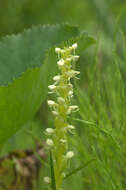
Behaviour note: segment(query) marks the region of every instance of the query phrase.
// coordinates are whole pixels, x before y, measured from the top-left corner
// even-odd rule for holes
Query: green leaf
[[[13,35],[5,37],[0,43],[0,73],[1,71],[0,78],[0,86],[7,85],[11,82],[15,80],[15,78],[17,78],[22,75],[22,73],[26,71],[27,69],[32,68],[40,67],[42,64],[44,60],[45,56],[45,52],[51,47],[55,45],[57,45],[63,41],[67,40],[72,37],[78,36],[80,33],[77,27],[70,26],[65,24],[60,24],[62,25],[55,25],[51,26],[49,25],[43,26],[33,27],[30,29],[26,30],[22,33],[17,35]]]
[[[4,38],[0,43],[0,89],[0,144],[5,141],[24,125],[28,121],[32,118],[35,113],[46,96],[47,92],[48,72],[48,67],[51,67],[51,61],[48,66],[44,61],[48,48],[49,48],[62,42],[63,41],[68,39],[79,34],[77,27],[72,27],[68,25],[56,25],[54,26],[42,26],[34,27],[23,32],[22,34],[14,35]]]
[[[54,169],[52,156],[52,152],[50,150],[50,160],[51,174],[51,178],[52,190],[56,190],[56,185],[55,178]]]

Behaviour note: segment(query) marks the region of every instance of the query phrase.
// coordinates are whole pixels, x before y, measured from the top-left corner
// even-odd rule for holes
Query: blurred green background
[[[24,28],[28,28],[33,25],[44,24],[54,24],[64,22],[68,22],[72,24],[77,25],[82,29],[88,30],[90,34],[96,35],[99,30],[105,31],[106,35],[113,35],[113,27],[115,23],[115,19],[120,11],[126,4],[125,0],[83,0],[38,0],[0,0],[0,36],[2,36],[23,31]]]

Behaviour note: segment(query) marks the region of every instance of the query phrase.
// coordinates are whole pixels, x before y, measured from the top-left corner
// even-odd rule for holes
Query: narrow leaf
[[[50,150],[50,160],[51,174],[51,180],[52,186],[52,190],[56,190],[56,185],[55,178],[54,169],[52,156],[52,152]]]
[[[64,179],[66,179],[74,174],[78,172],[89,165],[91,163],[95,160],[97,159],[92,159],[90,160],[83,165],[75,169],[66,175]]]
[[[75,118],[70,118],[74,120],[85,124],[94,125],[96,126],[96,124],[92,122],[85,120],[83,120]]]
[[[86,124],[89,124],[90,127],[90,124],[93,128],[94,127],[102,133],[107,136],[111,137],[111,138],[118,148],[120,149],[120,145],[119,144],[109,131],[107,131],[107,130],[102,128],[98,126],[94,123],[89,121],[81,120],[82,119],[70,118],[72,119],[79,122]]]

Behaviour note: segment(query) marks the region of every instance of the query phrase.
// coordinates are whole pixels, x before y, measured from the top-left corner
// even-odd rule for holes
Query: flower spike
[[[54,170],[56,185],[56,189],[60,190],[62,188],[62,184],[64,176],[63,174],[67,168],[67,164],[70,159],[74,156],[74,152],[68,150],[68,142],[67,137],[69,132],[73,134],[74,129],[76,128],[68,122],[67,119],[67,115],[79,110],[78,106],[76,105],[71,105],[71,99],[73,96],[73,86],[71,82],[71,79],[76,77],[81,72],[73,70],[73,65],[72,63],[77,61],[80,57],[77,55],[75,55],[75,51],[78,46],[76,42],[73,45],[69,47],[65,47],[62,49],[58,47],[55,48],[55,51],[58,55],[58,59],[57,63],[60,73],[57,75],[53,77],[54,83],[54,84],[48,86],[49,90],[56,95],[55,101],[51,100],[46,101],[51,109],[54,119],[55,128],[48,128],[45,130],[45,134],[51,138],[47,138],[46,142],[48,146],[51,150],[53,157],[54,166]],[[46,176],[45,180],[48,184],[50,181],[48,177],[47,178]]]

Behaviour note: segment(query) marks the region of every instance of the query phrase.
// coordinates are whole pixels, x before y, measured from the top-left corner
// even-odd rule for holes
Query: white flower
[[[61,51],[61,48],[55,48],[55,52],[58,53],[62,52]]]
[[[80,56],[76,55],[72,55],[71,57],[67,58],[66,57],[66,61],[70,61],[68,62],[73,61],[77,61],[78,60]]]
[[[66,73],[70,78],[71,78],[81,73],[78,71],[77,71],[72,70]]]
[[[68,125],[67,128],[70,129],[74,129],[76,128],[72,125]]]
[[[57,104],[52,100],[48,100],[47,102],[49,106],[55,106]]]
[[[72,56],[72,60],[75,61],[77,61],[78,60],[80,56],[76,55],[74,56]]]
[[[73,87],[74,86],[70,83],[69,82],[68,87],[72,89]]]
[[[72,125],[69,125],[66,127],[68,131],[72,134],[74,134],[74,129],[76,128]]]
[[[65,177],[66,177],[66,176],[65,172],[62,172],[62,176]],[[60,188],[60,190],[61,190],[61,189]],[[63,189],[62,188],[62,190],[63,190]]]
[[[77,75],[81,73],[78,71],[72,70],[72,74],[75,75]]]
[[[57,89],[56,88],[56,86],[54,85],[50,85],[47,87],[51,90]]]
[[[64,64],[65,63],[63,59],[60,59],[57,63],[59,66],[63,66]]]
[[[54,129],[50,128],[47,128],[45,131],[47,135],[52,135],[54,133]]]
[[[58,97],[57,100],[59,103],[65,103],[65,99],[61,97]]]
[[[65,53],[66,51],[67,50],[61,49],[61,54]]]
[[[68,132],[73,133],[73,130],[76,128],[72,125],[68,125],[62,129],[64,130],[62,131],[70,131]]]
[[[67,140],[65,139],[60,139],[60,141],[62,144],[66,144],[67,142]]]
[[[53,77],[54,82],[55,81],[59,81],[61,77],[60,75],[57,75]]]
[[[56,111],[52,111],[52,113],[54,116],[58,116],[60,114]]]
[[[72,57],[68,57],[70,58],[66,58],[66,61],[70,62],[71,60],[72,62]]]
[[[76,49],[78,47],[77,43],[74,43],[72,46],[73,49]]]
[[[48,146],[52,147],[54,144],[53,140],[51,139],[47,139],[46,142]]]
[[[68,151],[66,154],[66,158],[69,159],[73,157],[74,156],[74,152],[72,151]]]
[[[75,112],[79,110],[79,107],[76,105],[72,105],[74,106],[69,106],[67,113],[68,114],[70,114],[72,111]]]
[[[50,184],[51,182],[51,178],[47,176],[46,175],[43,179],[46,184]]]
[[[78,109],[78,106],[77,105],[73,105],[68,107],[72,110],[74,110]]]
[[[71,89],[68,93],[68,94],[71,98],[73,95],[73,91]]]

